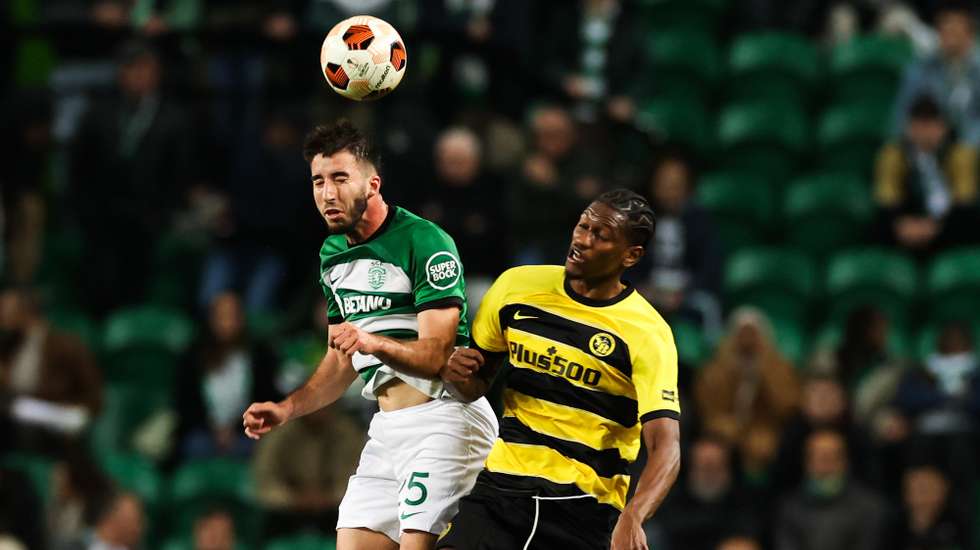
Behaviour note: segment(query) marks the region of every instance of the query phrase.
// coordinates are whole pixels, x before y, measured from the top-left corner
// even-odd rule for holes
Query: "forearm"
[[[489,390],[490,382],[478,377],[473,377],[465,381],[460,381],[452,382],[444,380],[444,387],[456,400],[467,403],[475,401],[486,394]]]
[[[372,354],[386,365],[400,372],[413,376],[425,378],[434,378],[438,376],[441,368],[448,361],[453,349],[452,343],[438,338],[421,338],[417,340],[399,340],[389,337],[379,336],[378,349]]]
[[[329,349],[317,369],[305,384],[281,402],[287,408],[290,420],[316,411],[331,404],[340,398],[356,377],[356,372],[350,364],[349,359],[342,360],[337,352]]]
[[[672,437],[660,437],[647,446],[648,455],[646,464],[637,483],[635,494],[625,507],[623,514],[631,516],[641,523],[650,518],[658,509],[676,480],[680,466],[680,448],[678,439]]]

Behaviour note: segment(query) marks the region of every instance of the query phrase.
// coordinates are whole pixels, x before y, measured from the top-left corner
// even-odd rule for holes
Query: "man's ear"
[[[382,183],[380,176],[375,174],[370,177],[368,181],[370,190],[369,193],[369,198],[379,194]]]
[[[644,247],[638,245],[627,247],[624,254],[622,263],[624,268],[629,268],[637,264],[641,260],[645,253]]]

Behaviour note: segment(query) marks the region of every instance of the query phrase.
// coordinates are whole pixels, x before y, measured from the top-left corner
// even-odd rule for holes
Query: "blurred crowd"
[[[222,550],[331,534],[346,483],[357,462],[371,405],[353,389],[341,402],[280,429],[257,444],[242,435],[240,415],[249,402],[277,399],[303,382],[325,349],[325,307],[317,287],[317,252],[326,230],[312,203],[300,142],[312,125],[346,116],[373,135],[381,150],[384,198],[440,224],[457,241],[473,312],[495,276],[511,265],[563,262],[573,223],[586,202],[604,190],[623,185],[649,196],[659,219],[644,262],[627,275],[674,327],[682,364],[684,464],[680,480],[647,529],[653,547],[668,550],[950,550],[978,548],[977,428],[980,417],[980,315],[965,295],[958,314],[920,325],[868,294],[825,323],[807,315],[802,344],[794,347],[783,327],[784,309],[732,294],[730,261],[745,248],[701,186],[730,169],[724,157],[692,146],[644,116],[647,103],[671,91],[647,43],[658,36],[654,14],[670,0],[19,0],[3,25],[3,149],[8,160],[0,170],[0,407],[5,436],[0,447],[0,548]],[[890,130],[856,174],[873,213],[847,237],[850,245],[892,251],[922,271],[943,254],[980,245],[977,149],[980,145],[980,64],[975,7],[969,2],[703,0],[696,9],[719,14],[709,32],[721,42],[768,29],[802,36],[824,52],[867,35],[889,36],[914,49],[888,104]],[[338,20],[368,12],[393,23],[408,43],[408,73],[397,91],[377,103],[354,104],[331,92],[316,65],[321,38]],[[772,225],[756,245],[780,245],[787,228]],[[815,219],[810,231],[834,232],[834,220]],[[805,161],[775,184],[807,171]],[[747,198],[757,189],[735,188]]]

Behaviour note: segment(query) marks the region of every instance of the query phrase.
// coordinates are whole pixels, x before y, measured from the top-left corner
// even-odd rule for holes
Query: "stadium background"
[[[347,116],[372,133],[382,150],[385,198],[441,223],[458,241],[473,302],[501,270],[520,263],[561,262],[576,213],[602,189],[624,185],[651,196],[661,218],[657,241],[631,279],[669,317],[680,352],[685,467],[669,499],[647,529],[653,549],[976,548],[978,369],[973,343],[980,334],[980,237],[975,160],[980,114],[980,68],[971,3],[780,0],[361,0],[231,1],[215,0],[10,0],[0,32],[3,55],[2,273],[5,285],[0,301],[0,388],[3,411],[0,530],[6,548],[86,548],[93,535],[151,548],[329,548],[336,505],[357,455],[370,404],[352,396],[273,441],[250,445],[240,437],[239,404],[287,392],[303,380],[323,352],[325,331],[315,255],[325,230],[311,202],[299,144],[311,124]],[[408,46],[408,75],[394,94],[368,105],[344,101],[329,90],[316,65],[319,42],[334,23],[355,12],[376,14],[397,26]]]

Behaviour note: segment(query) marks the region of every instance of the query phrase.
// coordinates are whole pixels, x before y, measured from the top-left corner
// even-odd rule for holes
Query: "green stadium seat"
[[[160,503],[162,494],[162,485],[160,476],[154,464],[145,458],[135,455],[134,454],[109,454],[101,456],[101,464],[106,473],[122,488],[138,495],[151,508],[156,506]]]
[[[170,515],[174,518],[178,534],[189,533],[195,518],[214,506],[219,506],[228,510],[234,516],[237,532],[245,540],[253,540],[261,532],[262,516],[254,500],[254,485],[250,467],[247,463],[224,459],[208,459],[188,462],[182,465],[174,474],[171,480]]]
[[[753,176],[735,173],[711,173],[701,177],[698,183],[696,197],[699,204],[710,212],[721,238],[729,250],[760,244],[765,240],[766,231],[771,227],[774,216],[774,201],[772,188],[767,182]]]
[[[931,318],[939,320],[956,319],[973,319],[980,315],[980,266],[980,248],[963,248],[943,253],[934,259],[928,269],[926,281],[926,287]]]
[[[178,357],[188,346],[194,334],[193,324],[179,311],[147,305],[122,310],[112,314],[106,321],[103,337],[103,346],[107,356],[107,378],[111,381],[151,387],[169,388],[172,384],[174,367]]]
[[[742,100],[792,100],[798,103],[805,103],[818,76],[819,59],[817,51],[812,42],[802,35],[777,32],[761,32],[739,36],[732,44],[729,50],[726,89],[730,98]]]
[[[207,242],[201,238],[171,233],[161,238],[154,252],[155,275],[150,282],[148,292],[148,302],[159,306],[182,309],[194,306],[200,281],[200,273],[207,250]]]
[[[302,534],[293,536],[275,539],[269,542],[265,546],[265,550],[336,550],[336,540],[332,537],[326,537],[314,534]]]
[[[772,318],[787,321],[804,322],[808,316],[808,307],[817,290],[817,277],[815,267],[807,257],[798,251],[774,248],[753,248],[739,251],[730,257],[725,269],[724,282],[726,301],[730,307],[747,304],[759,307]]]
[[[638,4],[647,27],[656,30],[675,30],[679,29],[700,31],[712,34],[716,31],[719,20],[727,4],[727,0],[638,0]]]
[[[681,98],[693,98],[704,103],[709,97],[720,76],[721,67],[720,55],[713,39],[707,34],[700,32],[678,31],[653,33],[648,43],[648,55],[653,65],[656,82],[656,95],[661,96]]]
[[[171,405],[171,395],[168,389],[152,386],[141,387],[128,384],[110,383],[104,389],[102,410],[94,422],[90,436],[90,443],[98,454],[133,453],[133,436],[144,424],[156,415],[164,413]]]
[[[776,344],[783,356],[799,368],[803,366],[804,354],[806,350],[807,331],[804,324],[797,320],[790,318],[784,318],[777,316],[769,317],[775,334]]]
[[[21,473],[28,478],[40,502],[47,504],[52,496],[51,483],[55,461],[47,456],[18,452],[6,452],[0,458],[0,464],[7,468]]]
[[[277,338],[283,330],[286,320],[283,314],[278,311],[255,311],[247,313],[247,324],[250,334],[256,338],[262,340],[271,340]]]
[[[867,100],[879,101],[887,105],[891,105],[903,70],[912,59],[912,49],[908,41],[879,35],[870,35],[855,38],[834,48],[830,55],[829,70],[833,85],[833,95],[837,102]]]
[[[839,345],[842,336],[845,317],[841,316],[837,319],[833,319],[826,323],[817,331],[813,334],[809,347],[811,351],[819,347],[826,347],[835,348]],[[889,337],[886,346],[889,352],[896,357],[904,358],[909,356],[910,346],[910,340],[907,329],[902,325],[890,322]]]
[[[94,353],[98,353],[101,348],[101,333],[97,324],[82,311],[64,308],[50,310],[46,313],[46,317],[52,326],[59,330],[73,334],[80,338]]]
[[[820,119],[817,130],[818,164],[823,170],[848,171],[863,175],[871,174],[877,152],[887,134],[892,104],[866,101],[852,103],[835,105],[825,111]]]
[[[695,100],[680,98],[658,98],[645,103],[640,109],[637,116],[638,123],[645,130],[659,137],[668,142],[680,144],[702,154],[709,150],[711,137],[709,118],[702,105]]]
[[[798,178],[790,183],[784,195],[783,208],[783,233],[787,244],[803,249],[817,256],[822,256],[832,251],[847,248],[859,243],[872,216],[872,205],[867,187],[858,177],[847,174],[822,173]]]
[[[44,240],[41,264],[37,275],[38,285],[45,304],[56,304],[60,307],[74,306],[80,304],[76,279],[82,264],[83,244],[80,233],[71,231],[53,231],[46,234]]]
[[[748,102],[728,105],[721,113],[718,122],[718,144],[721,150],[721,163],[725,169],[746,171],[773,179],[784,178],[794,171],[807,147],[807,123],[805,115],[798,105],[781,102]]]
[[[878,306],[896,325],[907,326],[909,308],[915,301],[919,278],[915,263],[904,255],[887,249],[865,248],[845,251],[836,255],[830,260],[827,270],[825,286],[827,297],[830,301],[828,315],[833,321],[842,321],[848,312],[861,305],[872,304]]]
[[[677,349],[679,362],[684,365],[695,369],[700,367],[703,361],[707,358],[708,351],[708,346],[704,339],[703,333],[700,327],[693,323],[686,321],[678,321],[671,324],[671,327]]]

